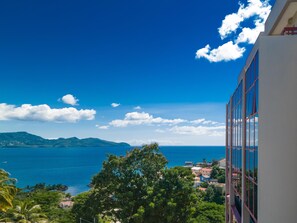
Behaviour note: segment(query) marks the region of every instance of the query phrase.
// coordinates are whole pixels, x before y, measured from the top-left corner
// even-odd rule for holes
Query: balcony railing
[[[297,27],[285,27],[282,32],[282,35],[297,35]]]

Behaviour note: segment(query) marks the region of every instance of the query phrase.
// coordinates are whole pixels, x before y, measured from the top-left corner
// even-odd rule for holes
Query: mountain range
[[[88,138],[80,139],[76,137],[67,138],[49,139],[42,138],[42,137],[25,132],[11,132],[7,133],[0,133],[0,148],[20,147],[27,148],[25,147],[36,148],[51,148],[58,147],[104,147],[108,146],[117,147],[130,147],[130,145],[124,142],[118,143],[104,140],[97,138]]]

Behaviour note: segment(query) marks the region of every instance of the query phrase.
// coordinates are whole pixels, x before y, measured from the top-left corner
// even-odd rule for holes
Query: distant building
[[[265,32],[260,34],[238,78],[238,85],[227,106],[226,131],[226,223],[277,223],[281,222],[292,223],[297,222],[297,192],[296,188],[297,182],[295,163],[297,158],[297,0],[277,0],[265,24]]]
[[[72,208],[74,203],[71,199],[64,199],[64,200],[60,202],[59,206],[61,206],[59,207],[65,209],[68,208]]]
[[[226,167],[226,159],[223,159],[217,162],[219,162],[219,168],[221,169],[225,169]]]
[[[193,162],[189,161],[186,161],[184,167],[189,167],[190,168],[194,166]]]
[[[209,175],[201,175],[200,177],[200,181],[203,182],[209,182],[211,179]]]
[[[212,171],[212,168],[202,168],[200,171],[202,175],[206,176],[210,176]]]
[[[203,168],[199,167],[192,167],[191,169],[193,174],[196,176],[202,175],[201,174],[201,169]]]

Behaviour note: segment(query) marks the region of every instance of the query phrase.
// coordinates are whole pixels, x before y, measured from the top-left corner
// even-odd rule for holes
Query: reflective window
[[[230,124],[231,126],[230,130],[232,133],[232,143],[230,146],[232,159],[232,176],[231,180],[233,187],[235,191],[238,196],[241,196],[241,192],[242,188],[241,184],[242,174],[242,130],[243,132],[242,125],[242,99],[243,85],[241,81],[231,99],[231,105],[230,109],[231,115],[231,120],[232,120]]]
[[[245,180],[245,184],[246,186],[245,191],[247,199],[245,203],[251,214],[251,218],[256,221],[257,217],[257,193],[258,171],[258,97],[258,74],[259,76],[258,67],[258,53],[257,53],[246,73],[245,77],[246,83],[245,93],[246,97],[246,113],[245,117],[246,125],[246,140],[245,161],[246,165]]]

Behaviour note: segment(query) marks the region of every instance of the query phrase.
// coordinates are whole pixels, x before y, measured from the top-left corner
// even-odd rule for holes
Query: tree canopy
[[[17,190],[17,189],[14,184],[15,184],[15,179],[10,178],[9,173],[8,173],[2,169],[0,169],[0,211],[1,211],[5,212],[8,209],[13,207],[13,202],[12,204],[15,194],[16,196]]]
[[[75,203],[73,210],[77,220],[83,218],[90,221],[96,216],[100,222],[109,222],[107,219],[124,223],[189,223],[196,219],[198,215],[200,199],[196,189],[193,187],[194,177],[190,169],[182,167],[166,168],[167,160],[160,151],[157,144],[146,145],[141,148],[136,148],[130,151],[124,156],[119,156],[109,155],[100,172],[94,176],[91,184],[92,188],[90,192],[84,193],[76,197]],[[224,216],[223,211],[221,211],[219,215]],[[218,223],[223,221],[216,221]]]

